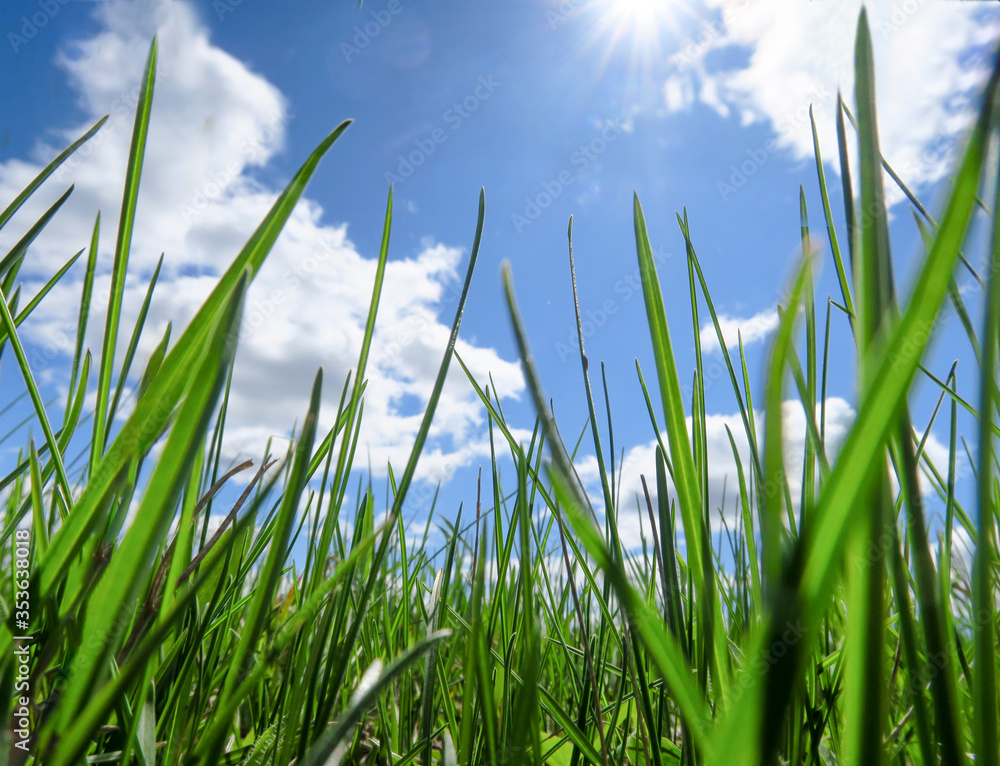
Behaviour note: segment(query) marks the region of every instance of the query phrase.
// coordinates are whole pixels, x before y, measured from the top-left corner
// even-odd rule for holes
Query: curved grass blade
[[[340,758],[329,760],[349,732],[375,704],[380,694],[398,677],[440,641],[452,634],[450,630],[443,630],[432,634],[412,646],[383,671],[381,661],[377,660],[366,672],[354,694],[349,707],[337,720],[316,742],[301,761],[301,766],[324,766],[331,763],[335,765],[340,762]]]
[[[71,186],[44,213],[21,238],[0,262],[0,277],[6,278],[18,271],[28,248],[46,226],[55,214],[68,199],[75,187]]]
[[[29,302],[24,308],[19,311],[16,318],[14,318],[14,325],[19,327],[28,317],[51,290],[61,279],[66,272],[74,265],[84,250],[80,250],[56,272]],[[0,346],[7,341],[7,333],[6,329],[0,329]]]
[[[105,115],[96,122],[91,128],[53,159],[46,167],[42,169],[23,191],[0,213],[0,227],[1,229],[23,204],[52,173],[84,143],[90,139],[104,124],[109,116]]]
[[[818,135],[812,105],[810,105],[809,112],[817,174],[828,237],[844,304],[850,314],[852,325],[855,312],[849,280],[845,269],[833,219]]]

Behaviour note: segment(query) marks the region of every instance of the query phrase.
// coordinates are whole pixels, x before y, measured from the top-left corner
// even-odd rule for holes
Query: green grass
[[[1000,339],[1000,218],[988,147],[1000,138],[1000,69],[994,72],[938,222],[911,196],[927,249],[909,295],[896,294],[882,183],[897,178],[879,149],[870,33],[862,12],[857,35],[854,110],[840,102],[837,123],[847,226],[834,221],[818,137],[814,143],[824,226],[842,294],[817,315],[808,211],[800,188],[803,257],[786,292],[766,365],[762,423],[757,423],[742,344],[735,359],[726,347],[686,212],[676,217],[686,248],[696,360],[694,372],[678,368],[640,200],[634,199],[635,241],[655,363],[655,380],[636,368],[658,447],[643,499],[649,532],[639,552],[622,546],[616,512],[635,503],[616,487],[614,425],[604,372],[595,398],[576,304],[586,407],[566,434],[585,426],[575,445],[563,440],[534,364],[508,265],[502,276],[513,329],[538,417],[529,444],[517,441],[490,384],[473,379],[455,347],[487,215],[482,194],[468,272],[440,370],[408,462],[389,477],[388,516],[377,526],[373,485],[354,466],[365,391],[365,373],[388,255],[392,215],[391,192],[364,339],[356,368],[343,382],[333,429],[317,432],[324,375],[318,370],[309,407],[284,459],[263,452],[246,490],[212,538],[206,527],[220,488],[251,464],[223,471],[221,449],[244,295],[318,165],[350,123],[343,123],[308,157],[188,326],[174,339],[169,329],[142,371],[133,365],[146,311],[132,328],[122,327],[120,314],[155,78],[156,44],[151,47],[128,160],[100,363],[83,346],[98,246],[95,223],[62,422],[55,421],[36,383],[17,330],[83,250],[19,311],[18,272],[32,240],[55,219],[72,186],[0,261],[0,349],[10,346],[45,442],[28,444],[0,486],[7,491],[0,562],[0,720],[17,720],[26,693],[31,735],[25,754],[17,730],[0,732],[3,762],[46,764],[561,764],[997,764],[998,754],[998,432]],[[407,543],[401,512],[452,361],[465,371],[487,414],[492,452],[473,507],[433,508],[420,544]],[[712,534],[704,376],[698,329],[705,308],[715,327],[745,433],[729,435],[736,463],[741,513],[723,538]],[[976,352],[979,401],[959,397],[955,370],[937,376],[921,363],[950,299]],[[848,353],[857,359],[857,417],[836,457],[827,453],[825,405],[830,354]],[[971,317],[953,281],[975,215],[990,227],[981,319]],[[921,378],[940,389],[932,419],[950,431],[948,464],[934,466],[916,436],[907,397]],[[793,498],[784,460],[782,401],[798,397],[808,417],[800,495]],[[956,493],[959,408],[976,416],[975,508],[964,508]],[[2,227],[51,173],[102,126],[103,120],[57,157],[0,216]],[[597,458],[601,488],[591,497],[573,467],[584,439]],[[947,507],[943,529],[929,528],[921,488],[937,493]],[[961,528],[974,544],[970,571],[957,566],[951,538]],[[112,428],[128,379],[140,381],[135,407],[119,428]],[[90,445],[83,471],[68,473],[64,462],[70,443]],[[849,324],[855,348],[831,349],[831,323]],[[29,646],[28,693],[20,684],[19,646]],[[427,544],[434,519],[447,533],[441,549]],[[27,571],[32,587],[15,598],[15,572]],[[131,337],[123,360],[113,355],[124,332]],[[848,145],[857,141],[858,168],[848,168]],[[87,391],[97,392],[93,413],[82,412]],[[745,438],[752,453],[743,461],[736,443]],[[27,602],[31,628],[17,626]],[[577,295],[569,222],[570,275]],[[505,459],[515,473],[500,480]]]

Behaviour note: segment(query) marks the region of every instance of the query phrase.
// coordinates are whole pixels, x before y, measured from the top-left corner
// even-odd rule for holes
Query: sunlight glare
[[[666,30],[671,30],[677,25],[673,17],[679,0],[595,0],[595,5],[599,10],[598,22],[591,39],[595,42],[602,38],[607,48],[605,56],[610,56],[612,50],[623,46],[627,47],[633,64],[645,65],[659,57],[662,33]]]
[[[613,11],[621,16],[622,20],[627,22],[637,30],[648,29],[658,21],[657,17],[665,5],[664,0],[612,0],[611,4]]]

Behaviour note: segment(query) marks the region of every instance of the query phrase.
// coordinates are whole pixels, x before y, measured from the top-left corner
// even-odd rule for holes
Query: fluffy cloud
[[[743,124],[768,122],[777,134],[775,145],[800,158],[811,157],[813,149],[807,109],[813,104],[826,159],[836,164],[835,110],[838,87],[853,110],[855,29],[861,2],[816,2],[786,3],[779,0],[706,0],[701,21],[690,29],[671,58],[673,68],[664,85],[665,106],[671,111],[688,110],[694,102],[704,103],[725,117],[735,113]],[[990,48],[1000,28],[1000,17],[995,8],[979,3],[945,3],[916,0],[893,2],[866,2],[874,45],[881,140],[884,154],[908,184],[919,187],[941,179],[948,171],[956,149],[974,114],[976,96],[988,73]]]
[[[94,7],[102,31],[65,49],[58,57],[89,124],[105,113],[112,115],[101,133],[0,232],[0,246],[8,248],[71,181],[77,189],[49,229],[35,242],[23,273],[29,295],[71,254],[88,243],[97,209],[103,210],[98,270],[87,343],[99,352],[122,185],[140,77],[152,34],[159,36],[159,65],[126,292],[119,362],[158,257],[166,256],[137,357],[139,370],[171,320],[175,339],[272,204],[279,190],[256,180],[254,173],[283,148],[286,125],[295,118],[279,91],[249,67],[213,45],[192,8],[179,0],[112,1]],[[347,224],[330,222],[319,201],[303,198],[248,293],[231,400],[226,453],[259,457],[269,436],[284,437],[304,414],[315,369],[325,366],[325,401],[321,428],[331,428],[342,383],[357,363],[376,267],[376,253],[361,254],[347,236]],[[456,281],[465,250],[427,239],[411,256],[388,263],[369,367],[360,460],[383,474],[388,460],[399,467],[406,460],[440,362],[457,302]],[[459,367],[452,365],[420,474],[436,482],[488,450],[479,403]],[[65,386],[66,356],[71,353],[82,277],[80,266],[71,271],[24,329],[39,374],[50,386]],[[0,162],[0,196],[11,200],[56,151],[85,130],[78,124],[37,145],[30,159]],[[492,375],[501,397],[518,397],[524,387],[519,365],[500,358],[494,350],[459,341],[459,351],[476,376]]]
[[[723,314],[718,317],[720,326],[727,348],[737,347],[741,336],[745,346],[762,340],[779,326],[779,316],[776,309],[767,309],[747,318],[738,318]],[[708,322],[701,327],[699,334],[703,351],[707,353],[721,350],[714,323]]]

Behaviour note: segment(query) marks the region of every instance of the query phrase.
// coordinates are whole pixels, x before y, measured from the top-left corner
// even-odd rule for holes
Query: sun
[[[612,0],[608,3],[610,12],[620,17],[621,20],[638,30],[649,29],[658,22],[658,17],[664,12],[666,3],[662,0]]]
[[[628,52],[632,64],[646,65],[660,56],[662,51],[662,42],[665,32],[677,32],[676,12],[681,4],[678,0],[591,0],[590,6],[595,10],[596,23],[591,32],[590,41],[595,44],[605,46],[605,59],[625,48]]]

